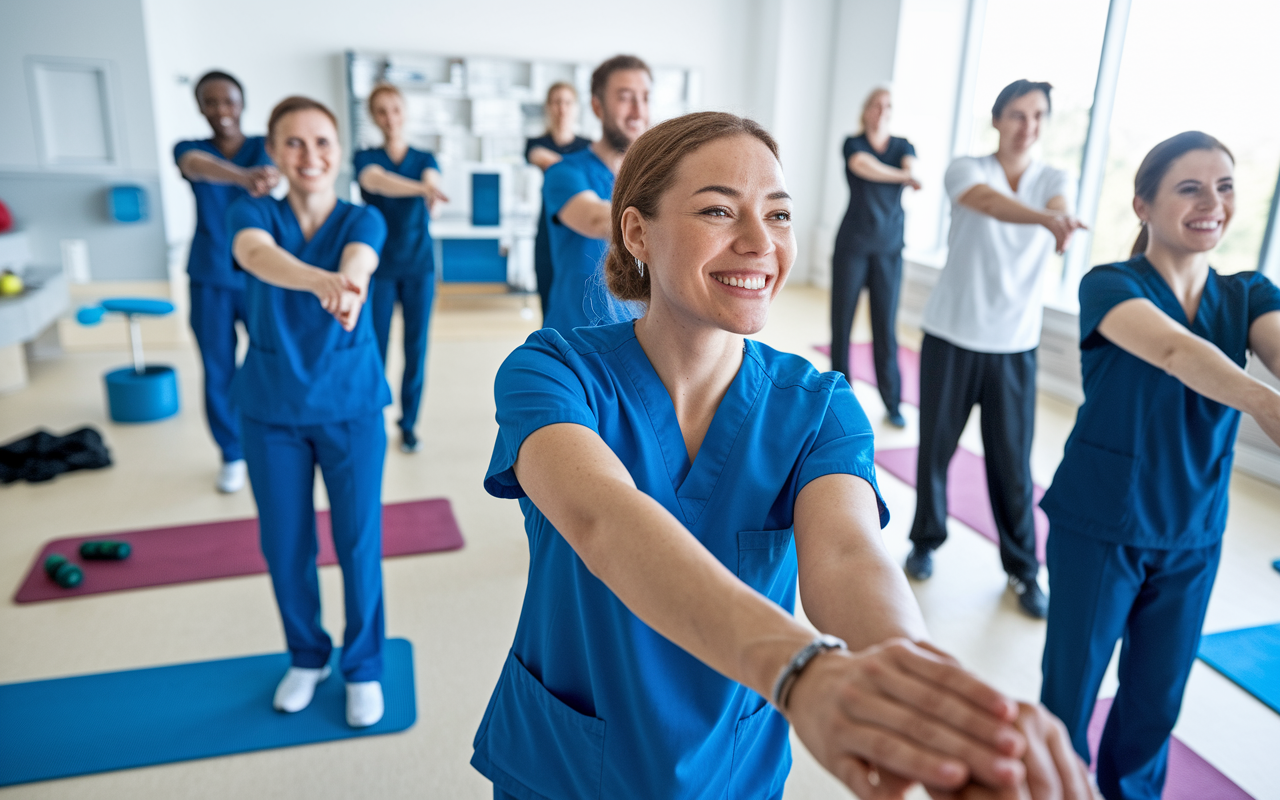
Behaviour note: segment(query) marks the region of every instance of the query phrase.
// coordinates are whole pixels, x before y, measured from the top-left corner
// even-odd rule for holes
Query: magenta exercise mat
[[[984,458],[961,447],[957,449],[948,469],[947,501],[949,515],[970,527],[993,542],[998,542],[998,535],[989,499]],[[916,488],[918,447],[876,450],[875,460],[878,465],[913,488]],[[1042,564],[1045,560],[1045,547],[1049,527],[1047,517],[1038,505],[1045,490],[1037,484],[1034,488],[1034,515],[1037,543],[1037,558]]]
[[[920,402],[920,356],[917,351],[900,346],[898,353],[898,361],[901,378],[901,401],[919,407]],[[850,345],[850,369],[855,380],[859,380],[874,386],[877,385],[874,368],[872,344],[868,343],[855,343]],[[814,349],[826,355],[830,355],[830,345],[816,345]]]
[[[14,598],[18,604],[147,587],[264,573],[268,570],[259,545],[257,518],[251,518],[154,529],[104,533],[54,540],[44,546]],[[383,506],[383,556],[390,557],[459,549],[464,543],[448,499],[426,499]],[[133,553],[124,561],[84,561],[78,554],[79,545],[85,541],[104,539],[129,542]],[[59,553],[80,566],[84,573],[84,581],[74,589],[62,589],[47,576],[42,565],[51,553]],[[318,565],[336,564],[328,511],[316,513],[320,547]]]
[[[1254,800],[1251,796],[1174,736],[1170,743],[1166,782],[1161,800]],[[1107,716],[1114,698],[1098,699],[1087,733],[1091,756],[1095,757]]]

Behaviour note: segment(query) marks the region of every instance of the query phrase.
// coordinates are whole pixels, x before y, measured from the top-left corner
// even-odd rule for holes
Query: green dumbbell
[[[44,568],[47,574],[60,586],[67,589],[75,588],[83,581],[83,572],[78,566],[72,563],[64,556],[57,554],[51,554],[44,563]]]
[[[82,543],[79,549],[80,556],[87,560],[122,560],[128,558],[131,552],[130,543],[118,541],[100,541],[87,541]]]

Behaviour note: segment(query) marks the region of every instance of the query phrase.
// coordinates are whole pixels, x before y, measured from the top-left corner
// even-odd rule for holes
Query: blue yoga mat
[[[1222,674],[1280,714],[1280,623],[1270,625],[1206,635],[1202,637],[1198,656]]]
[[[275,687],[289,666],[288,653],[282,653],[13,684],[0,685],[0,786],[260,750],[397,732],[413,726],[416,716],[412,647],[404,638],[385,641],[383,686],[386,712],[380,723],[357,731],[345,723],[345,686],[338,668],[339,649],[334,651],[330,664],[334,673],[318,687],[310,707],[293,714],[277,713],[271,705]]]

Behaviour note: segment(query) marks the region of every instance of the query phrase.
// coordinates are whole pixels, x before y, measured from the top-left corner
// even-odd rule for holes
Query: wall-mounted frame
[[[36,140],[41,166],[54,169],[119,168],[124,162],[113,88],[113,65],[109,60],[29,56],[24,60]]]

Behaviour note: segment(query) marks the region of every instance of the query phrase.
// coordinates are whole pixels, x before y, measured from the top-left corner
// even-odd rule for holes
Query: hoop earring
[[[640,277],[644,278],[645,270],[646,266],[644,262],[637,258],[635,258],[635,263],[639,273]]]

